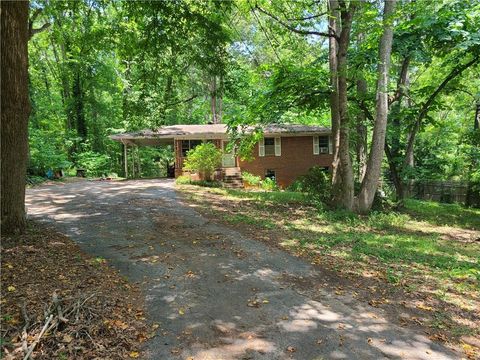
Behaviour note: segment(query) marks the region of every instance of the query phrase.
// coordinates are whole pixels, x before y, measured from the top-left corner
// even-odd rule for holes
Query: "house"
[[[182,125],[164,126],[156,130],[146,130],[130,133],[117,134],[109,137],[114,140],[120,142],[124,145],[124,152],[125,156],[128,146],[158,146],[168,144],[173,146],[175,153],[175,178],[183,174],[183,163],[188,151],[204,141],[211,141],[219,148],[224,150],[220,175],[225,180],[238,180],[241,172],[245,171],[264,178],[269,177],[274,178],[280,187],[287,187],[298,177],[305,174],[314,166],[321,166],[327,170],[332,164],[333,157],[332,153],[331,130],[325,127],[289,124],[271,124],[263,127],[263,138],[253,147],[253,160],[243,160],[234,154],[226,152],[229,139],[226,124],[207,124],[205,125]],[[125,172],[127,172],[127,166],[125,162]]]

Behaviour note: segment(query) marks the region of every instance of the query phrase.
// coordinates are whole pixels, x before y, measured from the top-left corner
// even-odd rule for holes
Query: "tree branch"
[[[179,104],[188,102],[193,100],[199,96],[196,94],[195,94],[190,97],[185,99],[170,103],[168,103],[167,102],[166,107],[169,107],[174,106]]]
[[[313,35],[327,37],[333,37],[338,39],[337,35],[333,33],[314,31],[298,29],[285,22],[278,17],[273,14],[272,14],[260,7],[259,7],[257,3],[254,8],[273,19],[281,25],[289,30],[298,34],[305,35]]]
[[[430,108],[438,94],[447,86],[449,82],[459,76],[462,72],[476,63],[480,61],[480,56],[474,56],[474,58],[468,62],[464,64],[456,66],[452,70],[440,84],[423,105],[420,111],[409,138],[405,154],[406,154],[405,159],[404,165],[406,165],[409,157],[408,155],[413,151],[413,147],[415,140],[416,135],[420,128],[421,124],[423,120],[426,116]]]
[[[42,13],[43,9],[39,8],[34,11],[34,12],[29,20],[29,25],[28,23],[29,29],[29,40],[36,34],[41,32],[47,29],[52,25],[48,22],[44,24],[39,28],[33,28],[33,24],[37,17]]]
[[[303,21],[310,20],[314,18],[320,17],[328,14],[328,12],[324,12],[322,13],[313,15],[301,18],[287,18],[288,21]]]

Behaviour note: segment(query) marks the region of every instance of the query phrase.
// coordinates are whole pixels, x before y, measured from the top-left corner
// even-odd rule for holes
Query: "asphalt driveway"
[[[40,187],[26,191],[29,217],[54,223],[56,228],[78,242],[84,251],[105,259],[132,281],[140,283],[146,298],[148,321],[159,324],[156,336],[145,345],[150,359],[436,359],[457,359],[458,355],[418,333],[389,323],[380,310],[358,301],[348,295],[338,295],[314,286],[303,286],[319,272],[302,260],[244,236],[225,225],[217,224],[202,217],[194,208],[183,203],[174,190],[174,183],[169,180],[141,180],[118,182],[87,181]]]

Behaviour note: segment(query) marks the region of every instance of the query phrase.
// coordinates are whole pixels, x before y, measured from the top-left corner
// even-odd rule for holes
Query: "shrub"
[[[262,181],[260,176],[257,176],[252,174],[248,172],[242,172],[242,177],[244,182],[249,185],[251,186],[258,187],[261,185]]]
[[[278,190],[279,188],[275,180],[274,180],[270,178],[266,178],[261,182],[261,186],[263,190],[270,191]]]
[[[330,174],[321,167],[315,166],[310,169],[307,174],[299,177],[293,184],[289,186],[289,190],[294,191],[306,193],[312,195],[315,199],[325,203],[330,199],[331,189],[331,185]]]
[[[182,176],[178,176],[175,181],[177,185],[178,184],[180,185],[185,184],[190,184],[190,180],[189,176],[181,175]]]
[[[209,180],[212,176],[213,172],[221,165],[222,155],[221,151],[212,143],[203,143],[188,151],[187,156],[184,163],[184,170],[198,172],[202,178]]]

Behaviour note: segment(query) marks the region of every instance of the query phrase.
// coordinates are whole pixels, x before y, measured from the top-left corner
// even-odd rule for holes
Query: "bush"
[[[213,173],[221,164],[222,156],[222,152],[212,143],[203,143],[188,151],[187,156],[184,163],[184,170],[198,172],[202,178],[207,180],[211,179]]]
[[[331,183],[330,174],[321,167],[315,166],[310,169],[307,174],[299,177],[293,184],[289,186],[289,190],[292,191],[307,193],[315,199],[325,203],[329,201],[331,193]]]
[[[85,169],[88,176],[102,176],[110,173],[110,158],[108,155],[102,154],[92,151],[86,151],[81,153],[76,154],[77,161],[76,162],[78,167]]]
[[[271,191],[279,190],[279,188],[275,180],[274,180],[270,178],[265,178],[261,183],[262,190]]]
[[[182,185],[186,184],[190,184],[191,181],[190,180],[189,176],[181,175],[182,176],[178,176],[175,181],[176,183],[177,184]]]
[[[257,176],[252,174],[248,172],[242,172],[242,178],[244,182],[248,185],[255,187],[259,187],[261,185],[262,181],[260,176]]]

